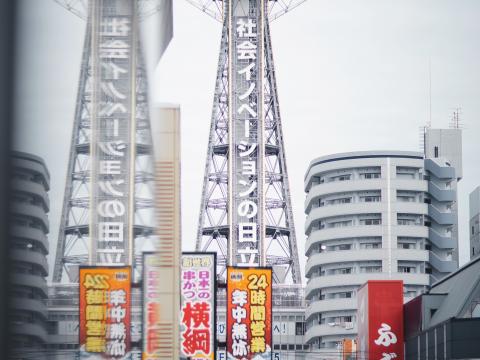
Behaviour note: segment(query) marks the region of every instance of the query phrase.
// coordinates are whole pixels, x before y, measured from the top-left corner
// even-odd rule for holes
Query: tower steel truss
[[[238,59],[242,59],[236,52],[233,42],[238,43],[233,34],[237,31],[238,21],[251,21],[250,16],[260,22],[255,25],[259,35],[253,40],[259,54],[252,69],[251,78],[258,86],[254,97],[250,87],[250,104],[258,110],[258,116],[252,109],[249,125],[255,133],[258,149],[254,158],[259,169],[259,175],[252,179],[264,182],[257,185],[255,194],[258,198],[258,207],[259,249],[264,258],[260,265],[272,266],[274,270],[274,280],[278,283],[301,283],[301,278],[291,201],[284,143],[276,83],[269,24],[269,16],[273,2],[267,1],[230,0],[222,3],[222,7],[215,17],[222,16],[223,26],[207,154],[196,245],[196,251],[217,251],[219,276],[225,277],[226,265],[238,265],[239,249],[243,249],[239,233],[239,228],[244,220],[237,214],[238,187],[235,183],[239,173],[238,150],[242,143],[236,133],[243,132],[243,128],[238,131],[238,103],[239,88],[248,86],[237,74],[240,69]]]
[[[116,105],[114,97],[119,96],[123,99],[127,95],[118,95],[118,91],[100,99],[100,92],[106,85],[98,74],[104,66],[92,42],[98,41],[98,30],[94,24],[94,17],[103,12],[112,12],[111,3],[100,0],[91,0],[87,7],[84,1],[76,2],[85,8],[89,7],[88,17],[79,6],[74,13],[87,19],[87,23],[72,133],[62,212],[57,245],[53,276],[53,282],[77,281],[78,265],[98,263],[97,254],[92,254],[95,237],[91,238],[92,217],[96,209],[91,208],[92,193],[99,193],[96,181],[91,179],[91,166],[99,162],[91,154],[94,147],[100,146],[99,133],[95,133],[93,147],[91,143],[94,120],[101,127],[105,127],[104,122],[108,120],[99,107]],[[110,148],[111,154],[118,154],[130,145],[133,149],[132,165],[128,165],[134,172],[129,189],[133,192],[131,210],[131,232],[133,239],[131,248],[125,248],[128,253],[121,261],[135,267],[141,258],[139,251],[143,243],[153,232],[153,168],[148,100],[148,91],[146,71],[142,58],[141,43],[138,39],[137,23],[139,6],[130,4],[128,0],[117,1],[118,10],[132,5],[133,12],[130,25],[133,41],[127,60],[130,64],[129,85],[120,89],[131,97],[127,100],[132,108],[121,115],[128,121],[134,124],[134,136],[126,135],[132,142],[115,148]],[[111,265],[119,264],[109,256],[102,264],[111,260]],[[110,183],[122,184],[124,180],[105,180]],[[119,44],[118,40],[106,39],[114,44]],[[109,211],[120,209],[110,207]],[[114,193],[120,192],[111,188]],[[68,8],[66,3],[60,4]],[[101,150],[96,149],[94,154]],[[94,201],[99,201],[96,196]]]

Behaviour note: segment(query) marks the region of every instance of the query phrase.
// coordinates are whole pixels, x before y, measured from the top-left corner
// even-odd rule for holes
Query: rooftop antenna
[[[429,57],[428,68],[429,99],[429,110],[428,118],[425,124],[425,125],[419,127],[419,145],[420,151],[424,152],[425,154],[425,135],[427,131],[428,128],[431,128],[432,124],[432,96],[431,75],[431,57]]]
[[[431,59],[429,56],[429,119],[426,126],[429,128],[432,126],[432,89],[431,82]]]
[[[459,107],[457,107],[453,112],[452,118],[451,119],[450,128],[455,129],[461,129],[462,127],[462,125],[460,120],[461,108]]]

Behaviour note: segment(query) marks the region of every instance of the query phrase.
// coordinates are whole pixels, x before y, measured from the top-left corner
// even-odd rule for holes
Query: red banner
[[[98,353],[98,357],[111,359],[118,358],[124,358],[130,350],[130,307],[131,285],[131,272],[130,267],[81,267],[79,271],[79,284],[80,308],[79,315],[80,327],[79,336],[80,352],[85,353]]]
[[[357,293],[358,305],[357,319],[358,327],[358,359],[386,360],[404,360],[404,354],[403,303],[403,281],[389,281],[369,281],[360,288]]]
[[[264,359],[271,358],[272,336],[272,268],[258,268],[228,267],[227,272],[227,359],[248,359],[259,358]]]

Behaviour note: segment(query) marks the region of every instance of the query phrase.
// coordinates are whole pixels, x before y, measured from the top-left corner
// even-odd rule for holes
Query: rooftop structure
[[[480,348],[478,344],[480,338],[478,331],[480,324],[480,259],[478,257],[433,285],[428,292],[410,301],[404,306],[405,316],[406,359],[471,359],[480,357]]]
[[[469,225],[470,247],[470,258],[473,259],[480,255],[480,186],[470,193],[469,200]]]

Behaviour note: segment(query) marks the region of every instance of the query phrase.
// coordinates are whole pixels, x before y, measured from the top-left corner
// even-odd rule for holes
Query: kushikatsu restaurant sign
[[[183,252],[181,260],[181,299],[180,330],[181,334],[180,345],[181,355],[187,358],[199,360],[215,359],[216,349],[216,253],[187,253]]]
[[[403,303],[403,282],[396,280],[385,280],[371,281],[366,282],[358,291],[357,296],[358,305],[357,316],[358,332],[357,359],[364,360],[404,360],[404,354]]]

